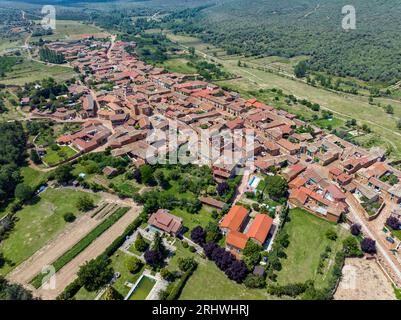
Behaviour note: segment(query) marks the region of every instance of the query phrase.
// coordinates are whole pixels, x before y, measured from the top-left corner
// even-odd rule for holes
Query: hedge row
[[[174,287],[169,294],[166,300],[178,300],[179,297],[186,283],[190,277],[196,269],[197,268],[197,264],[194,264],[190,269],[183,274],[179,281]]]
[[[139,216],[136,220],[127,227],[123,234],[114,240],[112,244],[107,247],[105,251],[101,254],[104,258],[108,258],[112,256],[121,246],[125,241],[127,237],[133,234],[138,227],[142,224],[144,220],[144,216]],[[68,285],[64,290],[57,298],[59,300],[65,300],[72,299],[82,286],[78,278]]]
[[[53,267],[55,268],[55,272],[59,271],[62,268],[84,250],[93,242],[127,213],[131,208],[121,208],[115,211],[111,216],[106,219],[83,238],[70,249],[60,257],[53,263]],[[40,273],[32,279],[31,283],[35,288],[39,288],[42,284],[43,278],[47,275]]]

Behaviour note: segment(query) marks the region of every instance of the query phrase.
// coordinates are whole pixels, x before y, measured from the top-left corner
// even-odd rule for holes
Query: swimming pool
[[[129,300],[146,300],[147,297],[153,288],[156,282],[155,280],[147,276],[142,276],[135,288],[129,297]]]
[[[262,179],[256,176],[253,176],[249,183],[249,186],[255,190],[257,189],[257,187],[259,184],[261,180]]]

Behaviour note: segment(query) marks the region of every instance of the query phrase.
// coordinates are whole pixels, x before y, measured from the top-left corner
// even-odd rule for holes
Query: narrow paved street
[[[360,224],[364,233],[369,237],[376,240],[376,245],[378,254],[382,256],[386,265],[391,269],[388,271],[392,271],[392,275],[396,277],[397,283],[401,284],[401,266],[397,260],[390,252],[386,247],[382,239],[382,236],[375,231],[371,226],[357,207],[352,199],[350,199],[350,194],[347,197],[347,202],[350,207],[350,215],[354,222]]]

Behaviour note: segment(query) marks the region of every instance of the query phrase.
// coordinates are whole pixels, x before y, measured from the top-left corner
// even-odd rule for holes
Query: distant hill
[[[343,0],[220,0],[216,5],[199,12],[193,17],[189,17],[183,25],[181,21],[173,28],[196,34],[205,40],[219,46],[224,46],[229,52],[256,55],[277,55],[287,57],[302,55],[310,55],[309,68],[316,70],[323,70],[336,75],[357,77],[361,79],[391,83],[401,79],[401,57],[400,53],[401,41],[401,0],[355,0],[351,2],[356,7],[357,29],[347,32],[342,29],[341,23],[344,16],[341,12],[342,7],[350,2]]]

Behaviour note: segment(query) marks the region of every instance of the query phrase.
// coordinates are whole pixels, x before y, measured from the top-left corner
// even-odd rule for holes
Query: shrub
[[[326,233],[326,237],[330,240],[335,241],[337,238],[338,237],[336,231],[332,229],[329,229]]]
[[[194,268],[195,265],[197,265],[196,261],[192,258],[179,258],[178,263],[178,265],[179,269],[183,272],[185,272],[193,268]]]
[[[249,288],[261,288],[265,287],[266,283],[265,279],[263,277],[251,274],[250,274],[245,278],[244,282],[245,286]]]
[[[75,221],[76,220],[76,216],[72,213],[70,212],[68,212],[64,214],[63,217],[65,222],[71,223]]]
[[[134,244],[136,250],[138,250],[140,252],[144,252],[148,249],[149,245],[145,240],[141,234],[139,232],[138,234]]]
[[[363,252],[361,251],[360,246],[356,238],[351,236],[350,236],[343,240],[343,248],[344,254],[348,257],[359,257],[363,256]]]
[[[78,210],[85,212],[92,210],[95,206],[94,204],[94,200],[88,195],[84,194],[86,195],[83,195],[78,198],[76,206],[77,206]]]
[[[128,271],[133,274],[137,273],[141,269],[143,264],[142,263],[138,258],[129,256],[131,257],[126,258],[125,265]]]
[[[182,245],[184,248],[188,248],[189,246],[189,244],[188,243],[184,241],[183,243],[182,241]]]
[[[193,253],[197,252],[196,251],[196,248],[192,246],[189,246],[189,251]]]
[[[160,274],[163,279],[170,282],[171,281],[174,279],[174,274],[167,269],[165,268],[164,268],[160,270]]]
[[[88,262],[82,266],[80,268],[78,272],[78,278],[82,286],[87,290],[91,292],[98,290],[105,285],[110,281],[114,273],[113,269],[109,266],[110,262],[109,259],[104,259],[103,256],[95,259]]]
[[[372,239],[368,238],[364,238],[361,242],[361,248],[363,252],[371,254],[375,254],[376,252],[376,242]]]
[[[389,217],[386,222],[386,223],[391,229],[395,230],[399,230],[401,225],[400,221],[395,217]]]
[[[360,224],[353,224],[350,229],[352,235],[357,236],[359,236],[361,232],[362,228]]]
[[[200,245],[203,245],[205,242],[206,237],[206,233],[202,227],[198,226],[194,228],[191,233],[191,240]]]

